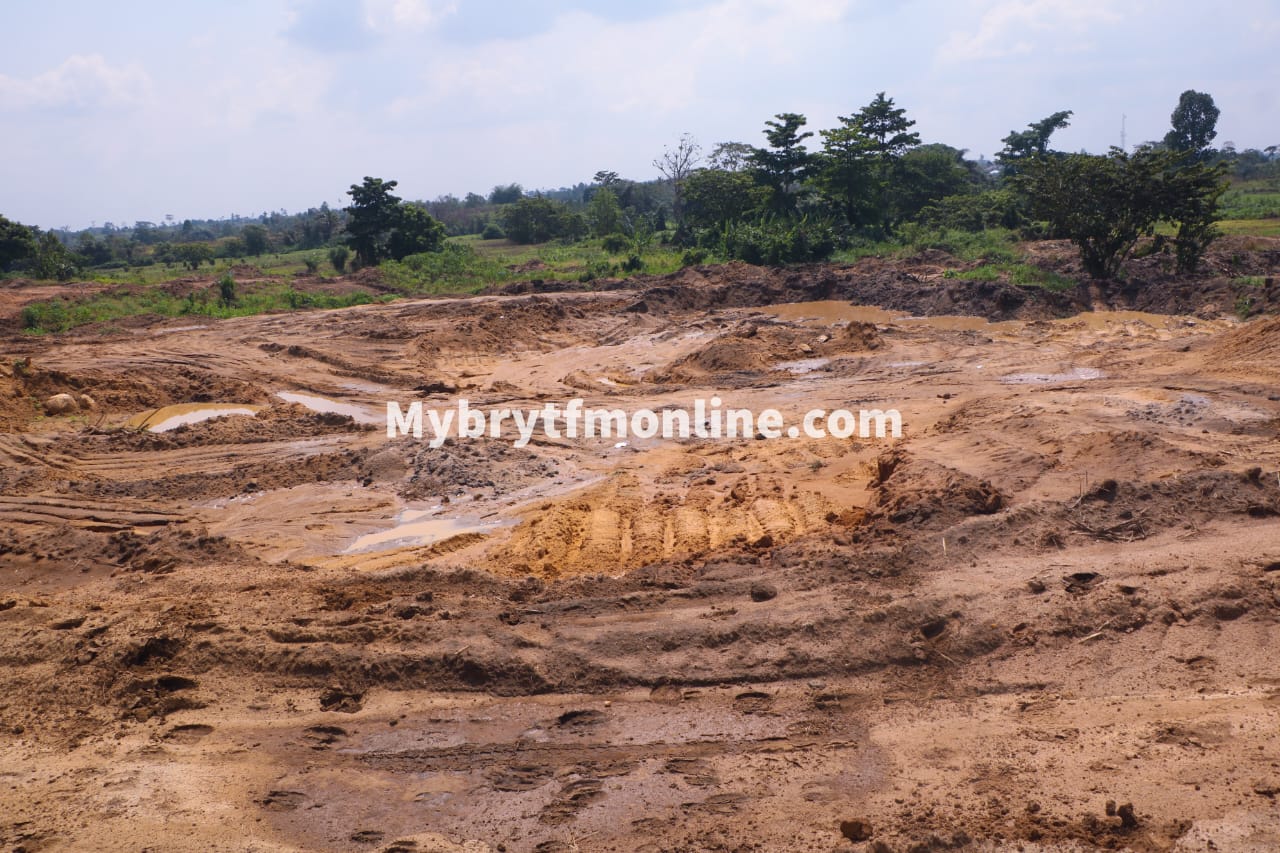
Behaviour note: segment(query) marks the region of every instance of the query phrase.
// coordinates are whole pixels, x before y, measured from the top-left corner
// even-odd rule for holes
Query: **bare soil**
[[[1275,311],[1280,241],[1222,246],[1202,276],[1180,280],[1141,260],[1127,283],[1057,292],[947,277],[965,265],[943,255],[778,271],[732,264],[559,292],[534,280],[487,295],[244,318],[197,327],[154,319],[36,339],[16,332],[16,312],[48,288],[17,284],[0,293],[0,844],[7,850],[352,851],[1273,851],[1280,848],[1280,320],[1233,313],[1245,287],[1256,312]],[[480,408],[535,408],[581,395],[591,407],[660,410],[715,396],[752,410],[898,408],[902,439],[539,439],[519,449],[508,436],[431,447],[408,436],[389,440],[382,425],[387,400],[452,408],[461,395]],[[253,404],[264,409],[153,434],[123,427],[138,412],[186,403]],[[39,402],[56,393],[90,394],[96,407],[72,416],[44,417]],[[1035,245],[1040,260],[1073,274],[1069,247]],[[340,408],[324,413],[279,398],[280,391],[327,399]]]

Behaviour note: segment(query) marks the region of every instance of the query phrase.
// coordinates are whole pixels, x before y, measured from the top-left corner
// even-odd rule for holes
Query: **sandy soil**
[[[0,377],[0,842],[7,850],[372,851],[999,850],[1272,851],[1280,848],[1280,319],[1235,319],[1230,279],[1164,280],[1056,294],[944,277],[954,260],[931,257],[779,272],[734,265],[557,294],[527,283],[493,295],[247,318],[200,326],[159,320],[38,340],[5,331]],[[440,448],[384,434],[386,400],[533,408],[579,395],[599,408],[684,407],[715,394],[743,409],[899,408],[905,431],[900,441],[565,439],[451,441]],[[260,408],[160,432],[138,430],[198,404]],[[70,416],[42,417],[38,403],[54,393],[90,394],[95,408]],[[1230,263],[1270,277],[1280,254],[1268,244]],[[1273,307],[1277,288],[1267,277],[1256,306]],[[6,311],[30,298],[11,288]]]

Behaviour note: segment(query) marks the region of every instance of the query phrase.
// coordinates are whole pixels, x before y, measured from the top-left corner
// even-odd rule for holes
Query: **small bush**
[[[680,264],[684,267],[701,265],[706,262],[709,253],[704,249],[697,248],[687,250],[683,253]]]
[[[229,274],[225,274],[218,280],[219,296],[220,304],[225,307],[230,307],[236,303],[236,283],[233,277]]]
[[[481,239],[490,240],[503,239],[506,235],[501,226],[494,222],[488,222],[485,226],[480,235]]]
[[[315,276],[319,271],[320,261],[313,257],[306,257],[303,262],[308,273]]]
[[[344,273],[350,254],[349,249],[345,246],[334,246],[329,251],[328,256],[331,264],[338,273]]]
[[[602,247],[606,252],[615,253],[619,253],[627,249],[629,242],[628,238],[624,235],[620,234],[609,234],[602,239]]]

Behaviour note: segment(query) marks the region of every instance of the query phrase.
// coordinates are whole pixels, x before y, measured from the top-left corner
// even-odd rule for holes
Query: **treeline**
[[[1280,180],[1277,146],[1237,152],[1231,143],[1213,149],[1219,112],[1210,95],[1189,90],[1181,95],[1165,137],[1127,152],[1114,149],[1103,155],[1062,153],[1051,148],[1052,135],[1069,124],[1073,112],[1063,110],[1009,133],[994,161],[967,159],[962,149],[922,141],[906,111],[883,92],[831,128],[810,132],[805,115],[782,112],[763,124],[764,146],[722,141],[707,151],[688,133],[653,161],[661,179],[635,182],[605,170],[572,187],[529,193],[517,183],[496,186],[487,194],[446,195],[427,202],[405,202],[389,194],[396,182],[371,178],[351,187],[352,205],[338,210],[324,204],[301,213],[265,212],[257,218],[107,225],[78,232],[44,231],[0,218],[0,272],[17,271],[43,278],[71,278],[85,268],[109,269],[163,263],[197,267],[218,258],[247,258],[271,252],[328,248],[335,268],[343,270],[349,246],[359,266],[444,248],[444,237],[467,235],[525,243],[595,239],[608,251],[628,256],[624,268],[637,269],[645,249],[655,241],[685,249],[691,263],[710,256],[772,264],[823,259],[839,247],[887,238],[911,228],[977,231],[1001,227],[1029,237],[1060,237],[1075,240],[1091,275],[1112,276],[1136,241],[1166,222],[1176,234],[1166,245],[1183,269],[1193,269],[1216,232],[1212,226],[1226,177]]]

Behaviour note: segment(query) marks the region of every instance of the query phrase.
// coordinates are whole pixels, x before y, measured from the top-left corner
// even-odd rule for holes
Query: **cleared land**
[[[214,320],[142,318],[48,337],[20,333],[21,307],[51,290],[21,283],[0,289],[0,687],[0,841],[11,849],[480,851],[1097,849],[1270,851],[1280,847],[1280,675],[1280,320],[1280,239],[1231,237],[1214,252],[1204,276],[1180,281],[1141,258],[1123,285],[1024,286],[943,253],[778,271],[735,265],[584,285],[518,282],[483,295]],[[387,439],[379,421],[387,399],[528,409],[580,395],[592,406],[655,410],[712,396],[751,409],[899,408],[903,440],[540,440],[517,450],[507,438],[444,445]],[[260,408],[159,433],[135,429],[193,404]],[[1035,268],[1072,280],[1078,272],[1065,244],[1027,246]],[[56,393],[90,394],[95,407],[68,417],[43,417],[37,404]],[[369,278],[293,283],[337,294],[380,287]]]

